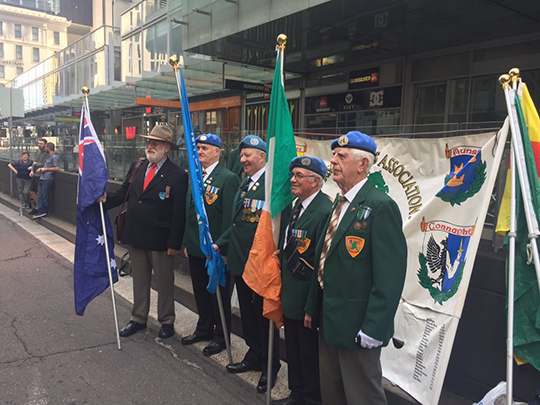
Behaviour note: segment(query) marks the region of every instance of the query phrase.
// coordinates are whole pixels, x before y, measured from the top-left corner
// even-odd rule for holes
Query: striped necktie
[[[324,275],[324,267],[327,253],[332,243],[333,238],[337,229],[338,223],[339,218],[344,204],[347,200],[344,196],[339,196],[339,201],[335,208],[333,213],[326,233],[319,263],[318,273],[317,278],[322,290],[324,287],[323,277]]]
[[[301,265],[296,238],[293,233],[293,229],[297,222],[301,211],[303,207],[301,203],[300,203],[294,213],[289,224],[287,232],[287,244],[285,248],[285,251],[287,255],[287,264],[289,269],[293,275],[298,273],[302,276],[305,276],[305,271]]]

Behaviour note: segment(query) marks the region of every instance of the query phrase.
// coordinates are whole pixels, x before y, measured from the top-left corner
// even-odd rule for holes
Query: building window
[[[15,38],[22,38],[22,32],[21,25],[19,24],[15,24]]]
[[[2,43],[0,43],[0,58],[4,58],[4,44]]]
[[[16,45],[16,59],[18,60],[22,60],[22,46],[20,45]]]
[[[0,36],[3,36],[3,22],[0,21]]]
[[[54,34],[54,44],[56,45],[60,45],[60,33],[55,31]]]
[[[18,76],[22,74],[24,70],[23,67],[17,67],[17,76]]]
[[[37,42],[38,40],[39,42],[39,32],[37,27],[32,27],[32,40]]]
[[[0,65],[0,79],[4,79],[5,77],[5,69],[4,65]]]
[[[33,62],[39,62],[40,58],[39,60],[39,48],[33,48]]]

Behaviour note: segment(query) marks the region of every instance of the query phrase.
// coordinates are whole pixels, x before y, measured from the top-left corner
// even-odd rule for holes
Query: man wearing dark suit
[[[199,231],[194,203],[189,191],[187,199],[187,227],[184,239],[184,252],[189,261],[191,278],[199,317],[195,331],[192,335],[182,338],[182,344],[188,345],[205,340],[212,340],[203,350],[203,354],[208,356],[221,352],[225,347],[225,341],[216,294],[209,293],[206,288],[209,282],[206,266],[206,258],[200,248]],[[240,182],[239,177],[219,164],[222,140],[214,134],[203,134],[196,138],[197,149],[203,173],[203,178],[205,190],[204,201],[212,239],[217,240],[230,225],[235,195]],[[230,287],[230,274],[226,272],[226,287],[219,286],[226,320],[227,329],[230,334],[231,320]]]
[[[394,318],[404,284],[407,260],[407,247],[402,228],[402,219],[398,206],[388,195],[372,186],[367,177],[376,152],[376,145],[371,137],[356,131],[352,131],[336,140],[331,145],[333,152],[333,177],[342,192],[336,200],[331,215],[324,228],[325,236],[317,246],[315,268],[318,274],[313,279],[306,307],[305,323],[307,327],[320,328],[319,344],[321,392],[323,404],[363,404],[378,405],[387,403],[382,384],[382,374],[380,362],[381,347],[387,345],[393,334]]]
[[[314,274],[315,250],[320,239],[324,237],[323,228],[332,209],[332,201],[321,190],[327,171],[325,163],[320,159],[307,156],[293,158],[289,168],[293,176],[291,180],[293,194],[297,199],[287,226],[282,228],[279,245],[281,246],[282,306],[284,316],[285,340],[287,355],[290,396],[274,403],[283,405],[306,404],[321,404],[319,376],[318,332],[304,327],[305,307],[312,279]]]
[[[252,370],[263,371],[257,387],[258,392],[262,393],[266,392],[268,379],[267,373],[269,320],[262,315],[263,309],[263,299],[250,288],[246,284],[242,276],[253,242],[265,197],[265,171],[266,143],[260,138],[250,134],[240,142],[240,160],[246,175],[235,197],[233,216],[232,224],[216,242],[214,246],[216,250],[226,256],[228,269],[234,277],[240,306],[242,326],[245,341],[249,348],[242,362],[228,365],[227,370],[232,373],[240,373]],[[272,363],[274,376],[271,381],[275,382],[275,377],[280,367],[278,346],[279,340],[278,330],[274,328],[274,349]]]
[[[174,336],[175,311],[174,306],[174,258],[181,248],[185,225],[185,206],[188,183],[187,174],[167,158],[168,150],[178,148],[172,141],[172,131],[164,126],[156,125],[148,136],[140,135],[148,140],[145,151],[147,160],[142,163],[135,174],[129,194],[126,221],[122,243],[128,245],[132,266],[134,301],[131,321],[120,332],[120,336],[125,337],[130,336],[146,327],[149,310],[152,269],[154,272],[158,294],[158,320],[162,325],[158,335],[161,339]],[[106,210],[122,204],[129,187],[129,180],[136,164],[133,163],[120,189],[111,195],[106,193],[98,201],[104,202]]]

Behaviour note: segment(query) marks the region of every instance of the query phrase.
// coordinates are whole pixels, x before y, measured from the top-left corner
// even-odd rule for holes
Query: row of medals
[[[248,208],[250,207],[246,208],[243,208],[242,213],[241,220],[243,221],[255,223],[255,222],[259,222],[259,215],[257,215],[257,208],[255,207]]]

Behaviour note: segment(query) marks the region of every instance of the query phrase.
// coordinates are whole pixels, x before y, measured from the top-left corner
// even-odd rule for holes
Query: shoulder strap
[[[124,206],[129,196],[133,180],[137,172],[140,167],[147,159],[142,157],[138,159],[138,160],[134,167],[134,168],[129,179],[129,184],[128,189],[125,196],[119,212],[121,213],[123,212]]]

